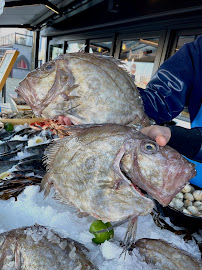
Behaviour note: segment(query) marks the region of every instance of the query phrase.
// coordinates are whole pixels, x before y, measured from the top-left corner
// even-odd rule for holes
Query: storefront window
[[[84,51],[85,49],[85,41],[80,41],[82,42],[68,42],[67,46],[66,53],[71,53],[80,51]]]
[[[62,54],[63,54],[63,44],[56,44],[54,45],[50,45],[50,53],[49,60],[55,59],[57,57]]]
[[[145,89],[147,84],[149,81],[152,75],[156,53],[159,41],[159,38],[147,38],[143,39],[131,40],[126,40],[122,41],[121,51],[120,55],[120,59],[125,63],[127,67],[129,72],[133,78],[137,86],[142,88]]]
[[[175,52],[179,50],[185,43],[188,43],[194,41],[196,37],[195,35],[190,35],[192,36],[179,36],[178,38],[177,45],[175,49]]]
[[[110,56],[110,51],[112,46],[112,42],[111,41],[107,42],[97,42],[92,40],[90,43],[89,48],[90,46],[89,51],[89,53],[92,53],[102,55]]]

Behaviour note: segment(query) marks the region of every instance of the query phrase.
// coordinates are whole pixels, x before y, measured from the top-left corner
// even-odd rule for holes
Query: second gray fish
[[[95,270],[97,269],[87,257],[85,254],[87,251],[85,247],[79,243],[69,238],[63,238],[58,235],[52,230],[46,227],[35,225],[35,226],[19,228],[0,234],[0,269],[3,270],[51,270]]]
[[[163,147],[159,147],[156,143],[140,132],[130,127],[120,125],[106,124],[101,125],[95,125],[87,128],[73,127],[68,129],[75,134],[59,140],[47,148],[45,161],[48,171],[42,181],[42,186],[45,190],[45,194],[49,193],[52,183],[57,194],[61,200],[74,206],[81,212],[83,212],[105,221],[119,221],[133,217],[149,214],[152,210],[153,206],[153,202],[142,194],[137,187],[141,180],[142,184],[141,187],[154,198],[164,205],[167,205],[172,199],[195,174],[195,169],[194,165],[181,156],[178,152],[168,146]]]

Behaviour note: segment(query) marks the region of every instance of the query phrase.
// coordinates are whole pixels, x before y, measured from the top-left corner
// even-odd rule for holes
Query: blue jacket
[[[192,127],[199,127],[202,132],[202,106],[201,108],[202,100],[202,36],[199,36],[195,41],[184,45],[170,58],[163,63],[159,69],[154,75],[148,84],[145,90],[141,89],[140,93],[142,97],[146,114],[151,118],[155,120],[157,124],[160,124],[171,120],[181,113],[186,105],[189,111],[191,124]],[[202,163],[199,163],[193,162],[196,163],[197,175],[193,180],[192,183],[202,187]],[[202,162],[202,149],[201,152],[196,155],[201,157],[201,162]]]
[[[157,124],[167,121],[169,121],[174,118],[187,106],[190,114],[190,121],[192,122],[196,116],[200,108],[202,101],[202,36],[199,36],[194,42],[185,44],[170,58],[164,62],[148,84],[146,89],[144,91],[140,91],[143,101],[145,107],[145,111],[149,117],[155,120]]]

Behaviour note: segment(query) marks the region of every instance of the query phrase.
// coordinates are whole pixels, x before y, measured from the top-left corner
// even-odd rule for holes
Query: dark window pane
[[[110,55],[110,51],[112,46],[112,42],[111,41],[107,42],[97,42],[92,40],[89,45],[90,49],[89,47],[89,53],[99,54],[101,55],[105,55],[109,56]]]
[[[194,41],[196,37],[195,35],[190,35],[192,36],[179,36],[178,39],[177,46],[175,50],[175,52],[179,50],[185,43],[188,43]]]

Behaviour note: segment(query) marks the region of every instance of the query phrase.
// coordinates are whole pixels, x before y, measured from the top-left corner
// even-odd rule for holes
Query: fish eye
[[[159,149],[158,143],[157,145],[155,142],[151,141],[148,140],[148,141],[143,140],[141,143],[141,149],[144,153],[148,154],[152,154],[156,153]]]
[[[52,67],[52,65],[50,64],[46,66],[46,69],[51,69]]]

